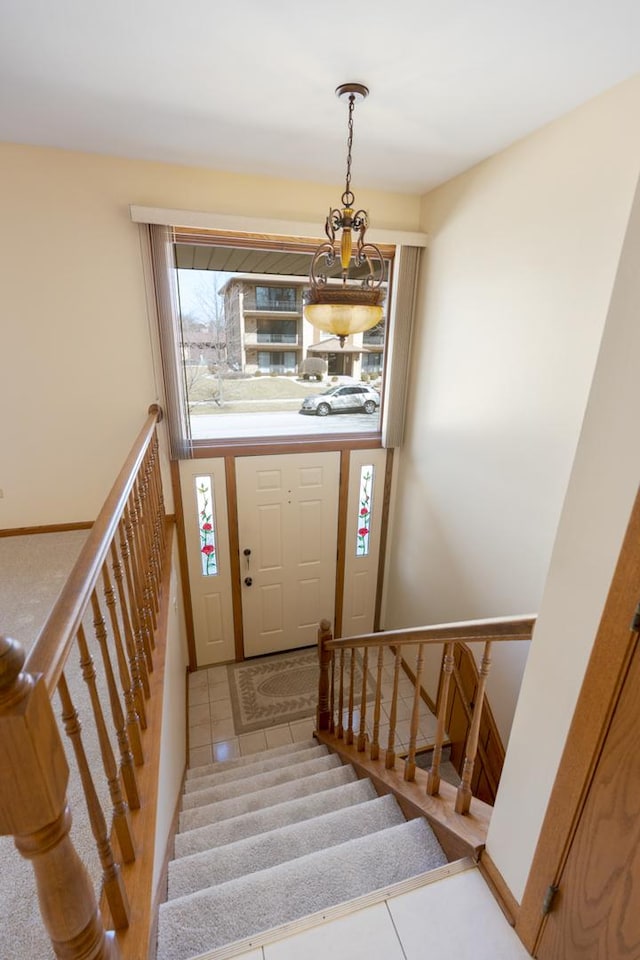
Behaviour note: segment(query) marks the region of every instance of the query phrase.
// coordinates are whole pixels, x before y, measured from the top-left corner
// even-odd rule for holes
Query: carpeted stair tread
[[[182,805],[183,812],[205,805],[259,791],[283,783],[305,777],[340,764],[340,759],[337,755],[326,752],[299,763],[295,762],[241,779],[208,787],[183,796]]]
[[[160,909],[157,960],[187,960],[206,951],[258,933],[427,871],[447,862],[431,830],[423,820],[416,819],[288,862],[164,903]]]
[[[292,754],[318,745],[315,739],[307,740],[272,748],[233,759],[200,765],[188,768],[186,775],[187,781],[225,770],[234,769],[254,762],[258,759],[263,759],[275,756]]]
[[[169,864],[168,899],[175,899],[238,877],[250,874],[365,835],[405,822],[404,816],[393,796],[388,795],[364,803],[334,811],[300,823],[286,824],[274,830],[201,853],[176,860]]]
[[[254,762],[238,767],[217,772],[188,781],[185,785],[185,796],[217,785],[247,778],[268,771],[291,765],[292,762],[301,763],[307,760],[326,755],[328,751],[327,747],[318,743],[306,750],[299,751],[292,756],[288,754],[282,754],[265,759],[258,757]]]
[[[332,788],[355,780],[357,776],[351,767],[341,765],[338,760],[338,764],[313,775],[279,784],[275,786],[185,811],[179,815],[179,831],[192,830],[220,820],[239,816],[245,813],[269,807],[287,800],[309,795],[319,791]],[[325,763],[331,758],[321,758],[320,762]]]
[[[284,822],[291,824],[306,821],[329,812],[376,799],[377,794],[370,781],[353,777],[347,782],[351,768],[345,765],[315,778],[317,782],[322,778],[342,781],[341,785],[325,787],[318,786],[317,792],[255,810],[244,815],[236,816],[177,834],[175,838],[175,859],[185,857],[274,830]]]

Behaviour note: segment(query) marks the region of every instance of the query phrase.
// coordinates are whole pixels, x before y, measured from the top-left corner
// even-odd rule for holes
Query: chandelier
[[[384,275],[384,260],[377,245],[364,241],[369,218],[363,209],[355,210],[355,196],[351,189],[351,172],[353,132],[353,118],[355,103],[366,98],[370,90],[361,83],[344,83],[336,89],[337,97],[348,100],[348,129],[345,189],[341,198],[342,208],[331,208],[324,225],[327,238],[315,251],[310,268],[310,288],[304,293],[304,317],[312,326],[336,336],[342,348],[348,335],[370,329],[382,320],[385,291],[382,287]],[[352,268],[366,267],[365,277],[359,281],[348,277]],[[330,279],[327,273],[339,259],[341,270],[339,279]]]

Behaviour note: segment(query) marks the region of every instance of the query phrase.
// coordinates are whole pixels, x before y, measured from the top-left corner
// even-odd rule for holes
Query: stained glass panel
[[[215,509],[212,476],[207,475],[195,477],[195,482],[200,540],[200,550],[203,576],[214,576],[218,574],[218,567],[216,549],[215,516]]]
[[[363,557],[368,555],[371,523],[372,497],[374,470],[374,466],[370,464],[361,466],[361,472],[358,503],[357,532],[356,539],[356,557]]]

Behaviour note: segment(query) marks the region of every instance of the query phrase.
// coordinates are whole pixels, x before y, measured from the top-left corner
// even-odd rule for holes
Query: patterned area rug
[[[236,733],[245,733],[303,718],[315,716],[317,703],[319,670],[317,649],[313,647],[308,649],[279,655],[271,656],[229,665],[227,669],[235,729]],[[355,686],[356,690],[361,688],[362,674],[359,658],[356,653]]]

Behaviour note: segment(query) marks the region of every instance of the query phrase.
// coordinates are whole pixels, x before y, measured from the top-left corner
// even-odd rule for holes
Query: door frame
[[[638,632],[630,626],[640,598],[640,490],[636,498],[617,563],[549,802],[516,922],[516,932],[533,957],[541,939],[545,923],[541,908],[548,886],[558,886],[564,869],[638,637]]]
[[[381,441],[362,437],[344,437],[317,441],[313,443],[278,443],[260,444],[253,441],[246,443],[232,443],[223,447],[194,449],[192,460],[215,458],[224,459],[226,481],[232,600],[236,662],[244,661],[242,603],[240,580],[240,564],[235,459],[246,456],[324,452],[338,452],[340,456],[340,485],[338,499],[338,536],[334,617],[336,636],[340,636],[345,571],[344,540],[346,530],[350,455],[351,450],[370,449],[383,449]],[[190,672],[197,669],[197,662],[193,619],[191,609],[191,587],[188,570],[186,534],[182,502],[182,489],[178,461],[171,461],[170,466],[178,539],[178,551],[185,602],[186,633]],[[378,630],[383,588],[391,499],[391,479],[393,467],[393,448],[386,448],[386,462],[383,492],[379,506],[382,516],[374,630]]]

